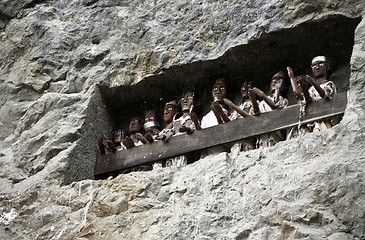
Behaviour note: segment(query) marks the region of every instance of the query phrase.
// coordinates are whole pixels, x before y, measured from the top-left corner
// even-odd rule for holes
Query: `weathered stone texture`
[[[0,8],[0,239],[282,239],[365,239],[364,145],[365,107],[365,19],[355,29],[354,41],[327,47],[326,53],[350,58],[338,60],[334,74],[338,78],[350,78],[339,82],[341,90],[348,90],[348,104],[342,123],[322,134],[310,134],[278,144],[272,148],[242,153],[222,153],[214,157],[207,157],[183,168],[167,168],[146,172],[135,172],[104,180],[93,180],[93,166],[97,152],[96,140],[99,135],[108,135],[123,120],[114,120],[129,113],[113,113],[114,106],[135,101],[143,103],[154,96],[139,96],[154,91],[171,93],[181,80],[210,94],[210,89],[199,85],[199,81],[207,83],[222,69],[238,68],[241,58],[253,63],[254,69],[238,70],[232,75],[238,83],[242,77],[265,76],[273,69],[256,64],[255,59],[275,61],[287,56],[297,69],[305,71],[308,62],[296,59],[295,48],[290,43],[296,37],[290,35],[290,29],[305,32],[308,23],[322,24],[325,19],[333,19],[334,25],[328,24],[322,28],[336,29],[336,21],[343,21],[354,27],[365,14],[363,1],[313,1],[253,1],[130,1],[103,0],[13,1],[1,0]],[[271,45],[272,49],[259,49],[266,44],[248,45],[258,40],[278,37],[277,31],[287,34],[288,42]],[[250,46],[259,47],[251,52],[270,56],[260,57],[234,55],[238,53],[247,53]],[[166,99],[153,101],[149,107],[161,107]],[[303,42],[302,48],[316,42]],[[130,94],[117,97],[122,92]],[[258,80],[261,85],[266,80]],[[275,46],[283,48],[276,51]]]

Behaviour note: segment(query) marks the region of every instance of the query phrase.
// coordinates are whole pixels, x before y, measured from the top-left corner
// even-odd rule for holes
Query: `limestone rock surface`
[[[365,70],[365,4],[361,1],[288,1],[284,0],[210,1],[170,1],[96,0],[20,1],[0,0],[0,239],[286,239],[365,239],[365,190],[364,181],[365,149]],[[110,132],[124,120],[114,120],[133,109],[124,108],[125,104],[152,102],[154,107],[164,105],[163,92],[174,93],[179,82],[199,88],[203,101],[210,93],[210,87],[204,87],[208,80],[233,68],[231,77],[239,82],[242,76],[264,78],[274,68],[293,63],[296,68],[304,71],[308,66],[300,58],[306,48],[309,60],[316,53],[344,57],[334,64],[334,77],[348,79],[340,83],[342,90],[348,90],[348,104],[342,121],[333,128],[320,134],[307,134],[298,138],[281,142],[272,148],[255,150],[247,153],[230,152],[208,157],[181,168],[172,167],[145,172],[134,172],[103,180],[93,180],[93,169],[97,152],[96,139],[101,135],[110,136]],[[329,46],[337,29],[340,40],[350,36],[349,41]],[[310,25],[328,31],[319,36],[314,36],[317,30]],[[313,42],[303,41],[308,33]],[[354,31],[353,35],[347,33],[346,26]],[[240,62],[253,64],[242,68]],[[302,34],[292,36],[292,30]],[[156,101],[150,92],[157,93]],[[281,42],[272,41],[279,36]],[[322,48],[316,50],[316,42]],[[292,62],[284,62],[287,56]],[[261,85],[265,80],[257,80]]]

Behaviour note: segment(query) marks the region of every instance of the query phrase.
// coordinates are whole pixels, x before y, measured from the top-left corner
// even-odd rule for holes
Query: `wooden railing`
[[[308,123],[342,114],[345,110],[347,102],[347,92],[335,94],[332,100],[324,99],[307,105],[305,115],[300,116],[300,105],[293,105],[280,110],[276,110],[256,116],[240,119],[208,128],[193,132],[190,136],[186,134],[173,137],[167,142],[160,141],[116,152],[116,153],[97,156],[94,174],[96,176],[121,170],[135,166],[169,158],[194,151],[232,142],[265,133],[286,129],[296,125]]]

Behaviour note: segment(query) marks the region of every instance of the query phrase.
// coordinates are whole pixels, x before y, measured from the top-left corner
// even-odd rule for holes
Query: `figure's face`
[[[164,107],[164,122],[167,124],[171,123],[173,119],[173,118],[178,112],[178,108],[176,106],[172,105],[169,104]]]
[[[114,142],[119,143],[117,142],[121,142],[122,138],[121,140],[122,134],[121,130],[117,130],[119,131],[115,134],[114,141]]]
[[[248,90],[251,89],[252,89],[252,82],[244,82],[244,83],[241,88],[241,94],[242,98],[246,98],[250,97],[248,95]]]
[[[212,89],[212,95],[215,102],[223,102],[223,98],[226,98],[227,96],[227,88],[226,84],[222,83],[217,83],[219,84],[215,84]]]
[[[191,92],[186,93],[182,98],[181,101],[181,105],[182,111],[190,111],[194,105],[194,94]]]
[[[326,62],[322,61],[316,61],[311,65],[312,69],[312,72],[315,78],[324,77],[322,76],[327,76],[327,72],[329,69],[329,68]]]
[[[145,118],[144,123],[145,121],[144,128],[146,133],[148,133],[152,131],[156,128],[156,116],[154,112],[148,112],[145,114]],[[149,124],[146,124],[147,123]]]
[[[283,75],[277,74],[273,76],[271,81],[270,88],[271,93],[273,93],[277,91],[282,92],[285,88],[285,84]]]
[[[145,121],[144,119],[145,124],[147,122],[155,121],[156,120],[156,116],[154,112],[147,112],[145,115]]]
[[[130,134],[132,134],[136,133],[141,132],[143,126],[139,119],[133,119],[130,121],[129,130]]]

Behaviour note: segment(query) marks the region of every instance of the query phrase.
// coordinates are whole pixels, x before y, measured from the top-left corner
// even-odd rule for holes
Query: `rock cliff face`
[[[0,185],[0,239],[331,239],[365,239],[365,185],[364,181],[365,151],[363,147],[365,136],[365,36],[364,3],[360,1],[279,1],[142,1],[90,0],[68,1],[22,0],[18,1],[0,0]],[[148,172],[135,172],[104,180],[93,180],[93,169],[97,152],[96,140],[101,134],[110,137],[110,131],[119,127],[125,127],[131,117],[151,108],[161,109],[165,102],[179,96],[184,88],[194,88],[206,107],[210,99],[210,87],[216,78],[223,76],[229,80],[233,95],[243,79],[253,79],[265,89],[273,73],[291,65],[297,75],[309,73],[309,60],[316,55],[326,55],[331,61],[332,79],[341,91],[348,91],[348,105],[341,123],[320,134],[307,134],[298,138],[282,142],[271,148],[256,150],[246,153],[222,153],[213,157],[203,158],[193,164],[180,168],[165,168]],[[208,109],[201,107],[201,115]]]

